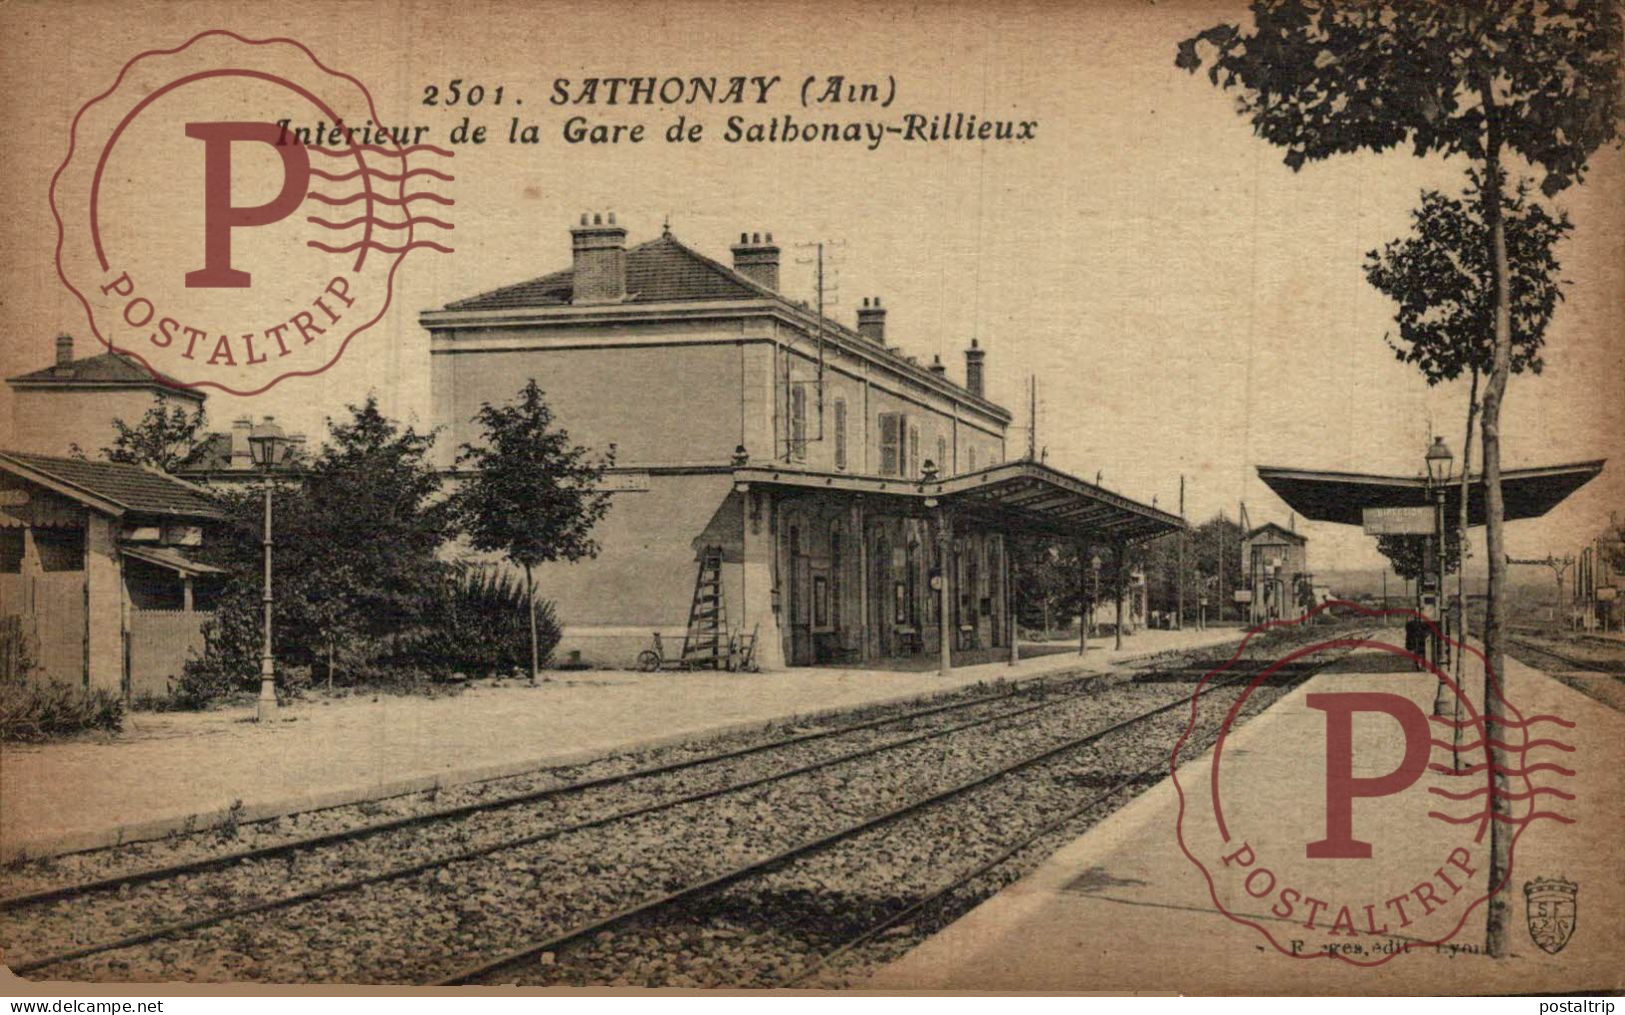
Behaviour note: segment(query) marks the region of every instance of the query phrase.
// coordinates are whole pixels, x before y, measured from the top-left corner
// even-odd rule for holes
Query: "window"
[[[85,532],[83,528],[69,529],[37,528],[33,532],[42,572],[75,572],[85,570]]]
[[[807,447],[806,432],[806,388],[801,385],[792,385],[790,392],[790,454],[796,461],[805,461]]]
[[[917,475],[919,467],[919,431],[917,427],[909,427],[908,468],[904,475]]]
[[[833,418],[834,436],[834,448],[835,468],[844,470],[847,466],[847,435],[846,431],[847,417],[846,401],[842,398],[837,398],[834,402]]]
[[[974,471],[977,466],[977,461],[976,450],[974,446],[970,446],[967,450],[968,471]]]
[[[908,450],[906,444],[907,425],[905,413],[882,413],[878,416],[880,429],[880,474],[890,476],[905,476],[909,474]]]
[[[939,474],[946,476],[951,472],[947,460],[947,446],[945,437],[939,436],[936,443],[936,458],[935,463]]]

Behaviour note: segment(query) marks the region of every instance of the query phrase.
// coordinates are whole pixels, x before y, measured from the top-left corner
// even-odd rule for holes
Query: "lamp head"
[[[1435,437],[1434,442],[1428,449],[1425,456],[1427,475],[1430,483],[1441,484],[1450,478],[1453,456],[1449,448],[1445,445],[1443,437]]]
[[[282,465],[293,444],[280,426],[274,422],[273,417],[266,416],[261,424],[255,425],[248,439],[253,460],[257,467],[268,470]]]

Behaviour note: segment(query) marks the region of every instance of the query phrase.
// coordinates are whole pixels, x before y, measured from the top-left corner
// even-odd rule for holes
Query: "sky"
[[[834,317],[851,322],[862,296],[884,299],[889,340],[925,360],[939,353],[957,379],[972,336],[988,350],[989,395],[1013,409],[1012,453],[1026,446],[1028,378],[1039,381],[1038,441],[1052,464],[1161,507],[1175,507],[1183,474],[1191,520],[1246,507],[1252,522],[1290,522],[1288,509],[1255,478],[1258,464],[1416,475],[1431,434],[1442,433],[1460,458],[1466,385],[1430,388],[1384,344],[1394,309],[1362,276],[1364,253],[1402,234],[1423,187],[1461,191],[1466,164],[1394,153],[1340,157],[1292,172],[1234,111],[1234,98],[1173,67],[1176,42],[1210,24],[1242,16],[1239,3],[1092,5],[620,5],[288,4],[250,17],[223,5],[156,6],[114,32],[96,30],[112,6],[9,4],[0,16],[12,44],[0,79],[35,96],[8,115],[7,157],[17,207],[0,225],[8,292],[0,301],[0,373],[9,376],[49,364],[56,333],[88,336],[82,311],[55,277],[48,189],[74,112],[139,48],[175,44],[205,26],[296,36],[367,83],[386,118],[447,131],[463,112],[422,106],[425,85],[455,78],[497,87],[524,105],[479,114],[500,135],[510,114],[541,126],[543,144],[460,149],[456,159],[454,255],[414,252],[403,264],[390,314],[323,376],[286,383],[252,399],[210,397],[216,427],[241,414],[274,414],[291,429],[320,434],[324,417],[375,391],[387,412],[433,426],[421,309],[568,265],[570,223],[583,211],[615,211],[633,243],[656,237],[665,221],[681,240],[723,261],[740,231],[771,231],[784,248],[783,290],[812,299],[804,242],[830,240],[837,264]],[[1558,253],[1569,285],[1549,332],[1542,376],[1513,379],[1504,415],[1504,466],[1512,468],[1615,456],[1625,427],[1625,156],[1611,150],[1594,158],[1588,182],[1556,199],[1577,225]],[[565,114],[545,102],[555,77],[780,74],[785,95],[766,107],[690,110],[714,135],[701,145],[566,145],[559,134]],[[728,145],[717,139],[728,115],[858,121],[912,110],[1038,121],[1035,139],[1020,144]],[[1575,552],[1625,499],[1620,462],[1546,518],[1508,527],[1514,556]],[[897,83],[892,110],[850,106],[805,110],[790,91],[808,74]],[[1316,569],[1377,567],[1371,540],[1353,529],[1298,521]],[[656,136],[679,110],[598,106],[579,111],[607,122],[645,122]],[[11,427],[10,391],[0,392],[0,447]]]

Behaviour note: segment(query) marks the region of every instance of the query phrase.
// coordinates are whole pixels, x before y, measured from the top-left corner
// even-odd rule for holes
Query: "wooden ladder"
[[[727,620],[721,580],[722,546],[706,546],[702,551],[680,660],[686,668],[721,668],[727,657]]]

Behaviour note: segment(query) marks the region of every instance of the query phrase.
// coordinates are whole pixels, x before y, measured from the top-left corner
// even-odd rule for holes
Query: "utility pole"
[[[813,441],[821,443],[825,438],[826,309],[839,302],[831,296],[838,291],[838,287],[826,279],[826,248],[845,246],[845,241],[817,241],[797,244],[798,248],[814,250],[813,257],[797,259],[797,263],[813,265],[815,270],[816,326],[815,336],[816,348],[815,399],[816,404],[817,428]],[[785,373],[786,385],[786,460],[793,458],[795,441],[792,431],[790,384],[803,382],[792,382],[789,354],[787,347]],[[802,441],[809,439],[803,432]]]
[[[1028,449],[1027,457],[1029,461],[1037,461],[1037,443],[1036,438],[1037,416],[1037,390],[1036,373],[1029,377],[1030,399],[1030,419]]]
[[[1185,556],[1186,530],[1183,523],[1178,535],[1177,580],[1176,618],[1175,627],[1182,630],[1184,613],[1185,573]],[[1182,524],[1185,518],[1185,477],[1181,473],[1180,481],[1179,512]]]

